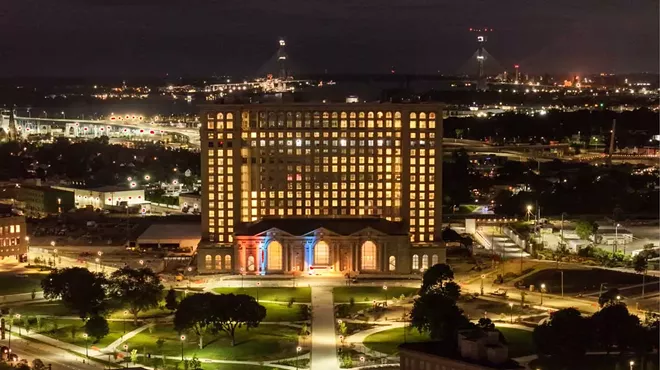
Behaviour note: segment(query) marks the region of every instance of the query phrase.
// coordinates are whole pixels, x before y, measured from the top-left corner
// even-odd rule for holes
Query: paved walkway
[[[336,342],[334,312],[332,289],[331,287],[315,287],[312,287],[312,303],[313,309],[312,332],[311,370],[339,370],[339,365],[336,353]]]
[[[132,338],[136,335],[155,324],[151,323],[137,328],[127,333],[116,340],[103,349],[102,352],[112,352],[124,342]]]

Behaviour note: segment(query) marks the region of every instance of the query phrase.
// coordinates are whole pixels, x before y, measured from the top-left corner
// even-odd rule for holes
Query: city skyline
[[[576,73],[657,71],[658,51],[658,4],[650,1],[633,2],[623,5],[614,2],[582,1],[577,4],[561,1],[548,4],[537,1],[502,4],[471,1],[457,3],[446,1],[431,3],[419,0],[412,3],[383,5],[370,0],[354,4],[338,4],[324,1],[311,4],[298,1],[284,3],[270,2],[265,4],[252,1],[221,4],[171,1],[97,2],[64,1],[56,4],[39,0],[29,3],[3,4],[0,9],[7,16],[0,28],[15,37],[3,39],[3,57],[0,63],[5,76],[50,76],[165,75],[214,74],[253,75],[274,54],[277,37],[287,37],[290,56],[303,73],[336,73],[389,72],[392,66],[400,73],[456,73],[477,48],[474,36],[467,31],[471,27],[489,27],[495,30],[486,48],[505,69],[518,63],[525,73],[566,72]]]

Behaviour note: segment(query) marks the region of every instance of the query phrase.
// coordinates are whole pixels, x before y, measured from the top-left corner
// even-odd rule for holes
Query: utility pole
[[[615,147],[615,141],[616,123],[616,119],[613,119],[612,127],[611,132],[609,149],[609,153],[607,162],[608,166],[612,166],[612,157]]]

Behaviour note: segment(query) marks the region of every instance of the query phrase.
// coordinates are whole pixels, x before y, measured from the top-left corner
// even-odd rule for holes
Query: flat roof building
[[[438,104],[366,104],[356,103],[322,104],[292,103],[288,104],[222,104],[206,106],[202,114],[202,205],[202,244],[199,251],[198,268],[204,273],[206,256],[234,255],[233,272],[255,273],[305,271],[320,265],[366,272],[389,272],[408,273],[429,267],[432,262],[444,262],[445,258],[440,238],[442,213],[442,107]],[[398,245],[405,258],[370,239],[367,233],[347,244],[336,240],[332,243],[325,242],[328,233],[305,239],[303,250],[305,257],[294,263],[297,249],[279,241],[285,252],[267,253],[274,238],[265,238],[256,243],[248,243],[238,231],[267,218],[298,219],[309,218],[330,220],[334,218],[351,219],[359,226],[375,218],[401,226],[405,231],[405,241]],[[391,256],[397,261],[392,271],[387,262]],[[329,227],[320,222],[317,228],[308,228],[307,232]],[[278,258],[278,263],[269,264],[268,258]],[[323,248],[323,257],[316,252]]]
[[[64,186],[55,186],[54,188],[70,192],[74,194],[75,206],[78,208],[85,208],[89,205],[95,209],[102,209],[114,206],[120,206],[124,205],[133,206],[137,206],[146,203],[144,189],[115,186],[108,186],[92,188],[83,188]]]
[[[15,257],[20,261],[27,256],[28,246],[26,238],[26,226],[25,217],[11,214],[0,210],[0,258]]]

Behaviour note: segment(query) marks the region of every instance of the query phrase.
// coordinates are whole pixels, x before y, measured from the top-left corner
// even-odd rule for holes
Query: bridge
[[[14,116],[14,122],[18,136],[26,136],[32,134],[50,134],[57,133],[67,137],[91,138],[104,136],[129,139],[154,140],[162,139],[167,135],[176,136],[189,145],[199,148],[200,142],[200,134],[198,129],[173,127],[165,123],[154,122],[149,124],[141,123],[131,123],[107,120],[92,120],[57,118],[45,118]],[[0,125],[4,128],[9,126],[9,116],[3,114]]]

